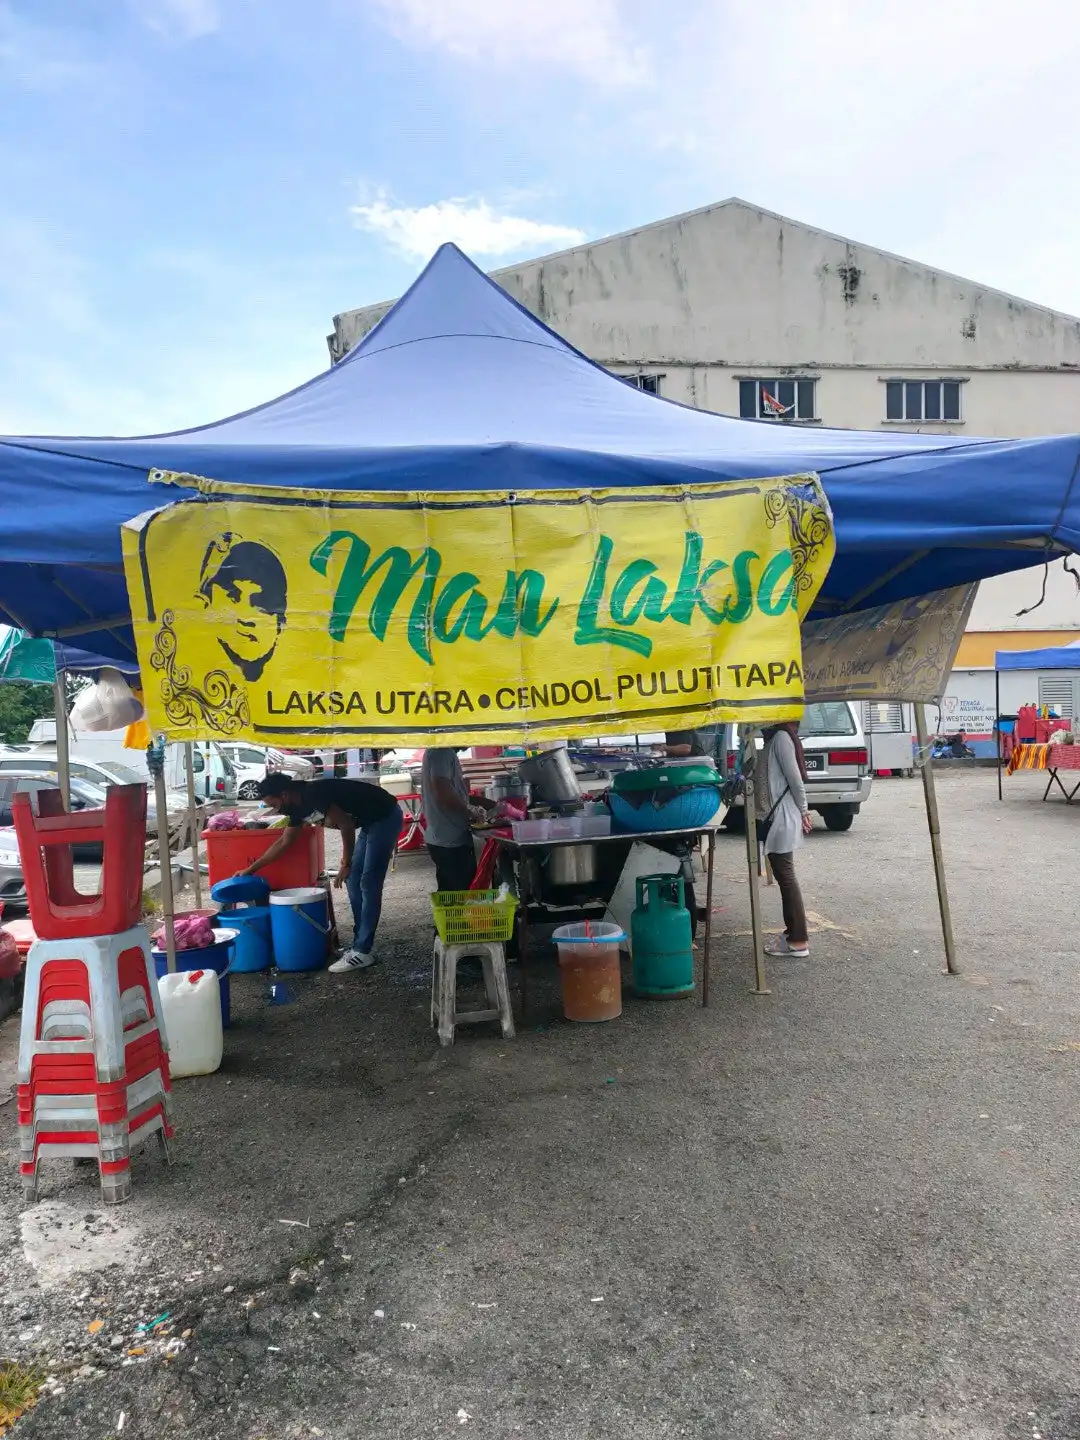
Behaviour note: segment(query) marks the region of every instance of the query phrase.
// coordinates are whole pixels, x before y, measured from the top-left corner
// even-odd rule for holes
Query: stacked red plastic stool
[[[131,1195],[131,1151],[156,1135],[168,1158],[170,1086],[168,1052],[148,934],[140,921],[146,809],[145,785],[110,786],[103,809],[66,812],[59,791],[41,791],[36,815],[26,794],[14,796],[13,813],[36,940],[27,956],[20,1043],[18,1098],[21,1172],[27,1199],[36,1199],[38,1162],[51,1158],[94,1158],[98,1164],[105,1202],[120,1203]],[[82,895],[74,885],[74,847],[91,843],[102,846],[102,879],[98,895]]]

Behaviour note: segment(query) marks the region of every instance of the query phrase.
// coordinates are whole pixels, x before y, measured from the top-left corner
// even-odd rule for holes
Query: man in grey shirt
[[[438,891],[462,891],[470,888],[476,870],[476,862],[471,830],[473,815],[469,799],[469,789],[455,748],[427,748],[424,754],[421,773],[421,796],[426,825],[426,844],[436,869],[436,887]]]

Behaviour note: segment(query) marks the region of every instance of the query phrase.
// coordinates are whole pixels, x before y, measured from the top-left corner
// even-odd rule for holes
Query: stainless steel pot
[[[559,748],[529,757],[520,763],[518,770],[522,779],[532,784],[534,793],[538,799],[554,806],[572,804],[581,800],[581,791],[566,748]]]
[[[566,886],[587,884],[595,881],[598,871],[597,846],[590,844],[556,846],[548,852],[549,881],[555,886]]]
[[[494,775],[487,791],[488,798],[496,802],[509,799],[522,800],[528,806],[532,797],[532,786],[516,772],[503,772]]]

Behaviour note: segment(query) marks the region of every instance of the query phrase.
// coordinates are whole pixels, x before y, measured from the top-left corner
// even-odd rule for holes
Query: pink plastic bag
[[[218,812],[212,815],[206,827],[210,831],[234,830],[243,827],[243,821],[240,812],[234,810]]]
[[[214,931],[209,919],[202,915],[179,915],[174,922],[174,937],[177,950],[186,950],[207,948],[215,943]],[[166,949],[166,929],[162,926],[154,936],[154,945],[159,950]]]

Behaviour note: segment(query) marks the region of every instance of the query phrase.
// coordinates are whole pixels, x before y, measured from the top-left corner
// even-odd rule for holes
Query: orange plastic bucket
[[[620,945],[627,938],[619,926],[605,923],[585,922],[561,927],[554,932],[553,938],[558,949],[564,1013],[569,1021],[595,1023],[617,1018],[622,1012]]]

